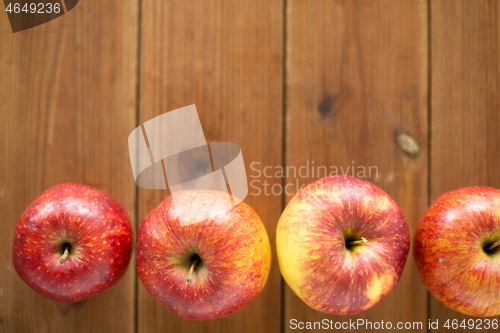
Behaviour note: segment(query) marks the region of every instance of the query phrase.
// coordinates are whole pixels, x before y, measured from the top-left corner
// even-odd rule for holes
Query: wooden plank
[[[62,182],[78,182],[93,186],[110,194],[121,202],[135,225],[135,188],[128,155],[127,138],[136,121],[137,48],[138,4],[136,0],[124,1],[119,0],[101,1],[88,0],[60,18],[38,27],[14,34],[11,31],[5,14],[0,15],[0,121],[3,127],[0,133],[0,154],[2,161],[0,172],[0,272],[0,332],[134,332],[134,309],[135,267],[133,259],[125,276],[111,289],[100,295],[76,304],[59,304],[41,296],[24,284],[13,269],[12,260],[13,232],[18,219],[29,203],[49,187]]]
[[[440,1],[432,1],[431,13],[431,169],[430,198],[431,202],[444,193],[459,188],[471,186],[488,186],[500,188],[500,174],[497,169],[500,162],[500,134],[498,130],[500,125],[500,4],[496,1]],[[441,326],[449,319],[463,320],[473,318],[456,312],[446,307],[431,296],[430,308],[432,320],[438,319],[441,327],[438,331],[447,331]],[[497,331],[490,328],[490,332]]]
[[[355,175],[381,187],[398,203],[406,217],[412,234],[421,215],[427,207],[427,10],[425,1],[373,1],[289,0],[287,11],[286,166],[310,166],[308,176],[305,167],[301,176],[290,173],[286,181],[291,190],[319,178],[317,172],[317,166],[326,166],[328,173],[342,173],[341,167],[351,175],[355,166]],[[413,258],[410,253],[402,278],[394,291],[373,308],[363,314],[351,317],[331,316],[309,308],[287,286],[285,290],[284,332],[292,332],[290,319],[305,322],[325,319],[341,322],[362,318],[372,322],[389,321],[395,326],[397,322],[421,322],[426,325],[426,293],[417,273]],[[418,153],[407,147],[399,148],[395,139],[399,133],[409,133],[420,145]],[[371,331],[360,326],[358,331]],[[364,166],[366,175],[360,173]]]
[[[283,2],[276,0],[260,0],[244,2],[211,1],[154,0],[142,2],[140,116],[141,123],[161,114],[187,105],[196,104],[207,141],[224,141],[237,143],[241,148],[249,182],[256,173],[250,169],[251,162],[261,162],[260,166],[281,165],[282,103],[282,70]],[[187,321],[174,316],[153,299],[139,281],[138,308],[138,332],[272,332],[280,331],[280,290],[281,282],[274,247],[270,277],[263,291],[249,306],[235,314],[223,319],[206,322]],[[254,208],[266,226],[270,240],[274,243],[276,226],[281,210],[281,196],[250,195],[244,200]],[[139,222],[168,195],[168,191],[141,190],[139,192]],[[281,179],[273,179],[271,183],[281,183]]]

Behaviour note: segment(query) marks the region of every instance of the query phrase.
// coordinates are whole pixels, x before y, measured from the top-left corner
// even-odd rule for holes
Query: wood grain
[[[296,192],[297,188],[325,175],[324,169],[319,176],[317,166],[326,166],[328,173],[349,174],[355,169],[354,175],[378,185],[396,201],[406,216],[412,235],[420,215],[425,211],[427,204],[427,10],[425,1],[374,1],[289,0],[287,9],[286,166],[309,166],[309,174],[300,176],[290,173],[286,181]],[[372,309],[360,315],[349,317],[332,316],[314,310],[302,302],[287,286],[285,290],[284,332],[291,332],[290,319],[305,322],[326,319],[340,322],[363,318],[372,322],[389,321],[395,326],[398,321],[422,322],[426,326],[427,302],[425,288],[418,277],[413,258],[410,254],[402,277],[395,290]],[[396,137],[402,133],[415,140],[417,145],[397,144]],[[371,329],[359,328],[359,332]]]
[[[0,133],[0,154],[2,161],[0,172],[0,248],[0,332],[134,332],[134,308],[135,270],[132,262],[125,276],[111,289],[98,296],[76,304],[59,304],[43,297],[33,291],[17,276],[12,264],[12,243],[14,230],[17,220],[29,203],[49,187],[62,182],[77,182],[91,185],[112,195],[122,203],[135,224],[135,198],[134,183],[128,155],[127,135],[135,126],[135,95],[137,79],[137,1],[104,1],[86,0],[66,15],[44,25],[12,35],[6,15],[0,15],[0,122],[2,126]]]
[[[281,151],[282,143],[282,70],[283,2],[276,0],[260,0],[248,2],[206,1],[152,0],[142,2],[140,102],[140,123],[146,121],[158,115],[187,105],[196,104],[207,141],[223,141],[237,143],[241,148],[249,182],[257,172],[251,170],[250,163],[259,162],[261,167],[282,165]],[[186,321],[171,314],[146,291],[140,282],[138,289],[138,332],[278,332],[280,327],[280,278],[274,247],[275,229],[281,210],[281,196],[252,195],[256,190],[250,189],[251,193],[245,200],[258,214],[266,226],[273,249],[272,265],[269,279],[262,293],[248,306],[236,314],[220,320],[205,322]],[[139,222],[168,195],[168,191],[141,190],[139,192]],[[269,179],[270,184],[281,183],[282,179]]]
[[[473,2],[465,1],[432,1],[431,14],[431,127],[431,169],[430,198],[432,202],[447,191],[470,186],[488,186],[500,188],[500,174],[497,169],[500,162],[500,24],[500,4],[496,1],[483,1]],[[462,315],[446,307],[431,296],[430,310],[432,320],[438,319],[441,327],[438,331],[447,331],[442,326],[448,318],[460,321],[476,317]],[[490,328],[490,332],[497,331]]]

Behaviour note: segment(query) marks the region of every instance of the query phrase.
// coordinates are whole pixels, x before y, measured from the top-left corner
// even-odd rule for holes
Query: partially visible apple
[[[65,183],[50,188],[30,204],[19,220],[15,229],[13,248],[13,263],[16,271],[26,284],[39,293],[53,300],[65,303],[81,301],[105,291],[117,282],[125,272],[130,259],[132,248],[132,227],[128,216],[119,202],[106,193],[85,185]]]
[[[340,315],[354,315],[370,309],[389,293],[396,285],[400,278],[409,252],[410,240],[408,226],[402,212],[394,201],[382,190],[369,182],[349,176],[329,176],[314,182],[300,190],[290,201],[279,220],[277,228],[277,251],[281,273],[292,290],[307,304],[315,309],[326,313]]]
[[[418,270],[423,281],[430,293],[441,302],[450,308],[461,313],[474,316],[493,316],[500,315],[500,190],[487,187],[470,187],[449,192],[442,195],[429,207],[418,223],[415,238],[415,256]]]
[[[198,190],[190,190],[175,193],[175,206],[172,196],[168,197],[145,218],[139,230],[137,244],[137,268],[139,277],[147,291],[164,306],[176,315],[189,320],[205,320],[221,318],[230,315],[246,306],[260,293],[266,282],[269,272],[271,260],[270,244],[265,227],[253,209],[243,202],[229,210],[224,211],[229,199],[222,192]],[[219,209],[223,213],[198,223],[181,226],[180,222],[191,216],[203,215]]]

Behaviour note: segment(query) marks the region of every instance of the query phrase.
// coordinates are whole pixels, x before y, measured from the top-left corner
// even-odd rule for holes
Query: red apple
[[[65,303],[81,301],[105,291],[117,282],[125,272],[131,255],[133,238],[131,223],[123,207],[110,195],[85,185],[65,183],[51,187],[30,204],[19,220],[15,230],[13,248],[13,263],[16,271],[26,284],[39,293],[53,300]]]
[[[137,244],[137,268],[139,277],[147,291],[165,307],[176,315],[189,320],[205,320],[221,318],[230,315],[246,306],[258,295],[265,285],[269,273],[271,258],[270,243],[264,226],[258,216],[252,208],[243,202],[228,210],[221,209],[229,204],[227,196],[221,192],[197,190],[175,192],[175,206],[172,196],[168,197],[146,217],[139,230]],[[214,218],[210,218],[198,223],[181,226],[180,222],[200,214],[204,215],[219,209],[221,213]]]
[[[415,256],[418,270],[423,281],[430,293],[441,302],[452,309],[461,313],[474,316],[493,316],[500,315],[500,190],[487,187],[470,187],[449,192],[442,195],[429,207],[418,223],[415,238]]]
[[[409,229],[403,214],[395,202],[382,190],[369,182],[347,176],[329,176],[314,182],[300,190],[290,201],[279,220],[277,228],[277,252],[281,272],[285,280],[291,288],[306,304],[315,309],[326,313],[340,315],[351,315],[358,314],[371,308],[387,295],[398,283],[406,261],[410,244]]]

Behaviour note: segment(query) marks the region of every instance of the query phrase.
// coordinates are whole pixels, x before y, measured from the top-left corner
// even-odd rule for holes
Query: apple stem
[[[69,246],[66,245],[65,248],[64,252],[61,259],[60,260],[60,264],[64,264],[65,261],[69,254]]]
[[[368,240],[366,238],[362,237],[361,236],[361,240],[358,240],[349,242],[349,245],[358,245],[367,244],[368,242]]]
[[[187,282],[190,283],[192,282],[192,279],[195,267],[198,262],[198,258],[196,258],[193,262],[190,268],[187,279]]]
[[[495,247],[500,246],[500,240],[497,241],[488,247],[486,251],[490,251],[494,249]]]

